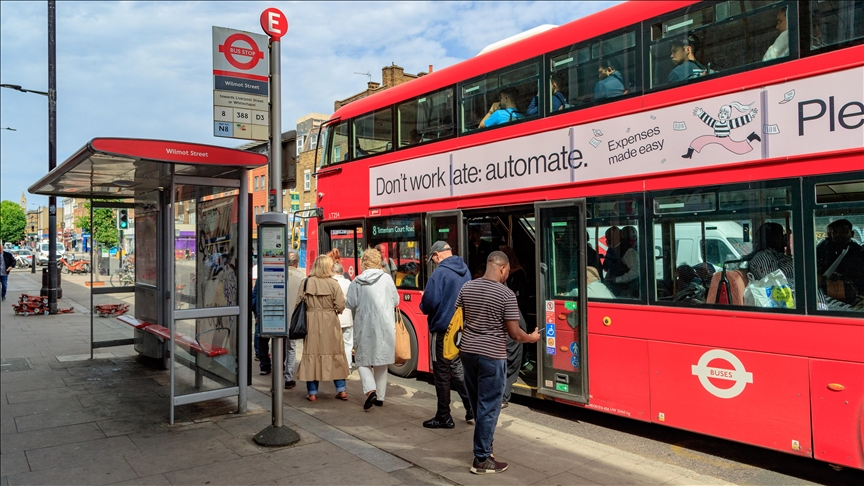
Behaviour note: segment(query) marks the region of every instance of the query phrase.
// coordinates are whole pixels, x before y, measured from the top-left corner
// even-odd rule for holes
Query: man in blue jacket
[[[450,412],[450,400],[451,390],[456,390],[460,396],[466,411],[466,421],[470,422],[474,418],[469,402],[463,379],[461,359],[447,360],[443,357],[444,336],[455,311],[455,301],[463,285],[470,280],[470,273],[467,265],[461,258],[453,256],[451,247],[445,241],[437,241],[431,247],[428,260],[438,265],[430,277],[420,303],[420,309],[427,317],[428,327],[432,338],[433,360],[433,375],[438,404],[435,417],[423,422],[425,428],[445,428],[450,429],[455,427]]]

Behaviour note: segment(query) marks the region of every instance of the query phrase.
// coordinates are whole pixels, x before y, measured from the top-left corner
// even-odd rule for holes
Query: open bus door
[[[584,199],[535,203],[537,237],[536,256],[540,269],[537,281],[537,301],[538,317],[543,316],[542,338],[538,343],[538,393],[580,403],[588,403],[587,338],[586,244],[585,217],[586,206]]]
[[[352,221],[335,223],[325,223],[320,225],[318,230],[321,254],[325,254],[335,248],[339,250],[344,270],[352,281],[361,272],[360,260],[364,246],[363,237],[364,219]]]

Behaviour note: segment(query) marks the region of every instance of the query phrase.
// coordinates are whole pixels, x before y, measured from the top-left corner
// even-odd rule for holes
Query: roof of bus
[[[331,119],[340,118],[347,119],[427,93],[450,86],[462,81],[586,40],[629,26],[641,21],[696,3],[696,0],[683,0],[679,1],[660,1],[656,2],[628,1],[563,25],[474,57],[459,63],[345,105],[334,113]]]

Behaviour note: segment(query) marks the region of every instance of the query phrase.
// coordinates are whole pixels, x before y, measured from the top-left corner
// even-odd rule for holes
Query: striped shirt
[[[492,359],[507,360],[506,348],[508,335],[505,321],[510,320],[519,321],[519,311],[515,294],[503,284],[482,278],[466,282],[460,291],[455,304],[457,308],[462,306],[465,319],[463,333],[459,351],[475,354]]]
[[[715,136],[721,138],[729,137],[731,129],[739,128],[753,120],[753,116],[749,113],[740,117],[730,120],[724,121],[720,121],[713,118],[705,112],[700,115],[700,119],[708,126],[714,128]]]

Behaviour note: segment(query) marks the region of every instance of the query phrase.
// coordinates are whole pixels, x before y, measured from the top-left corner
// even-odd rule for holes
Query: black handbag
[[[302,293],[303,291],[303,298],[299,301],[292,314],[289,330],[289,339],[305,339],[307,332],[307,321],[306,323],[307,306],[305,300],[306,286],[308,279],[304,279]]]

